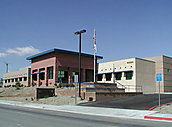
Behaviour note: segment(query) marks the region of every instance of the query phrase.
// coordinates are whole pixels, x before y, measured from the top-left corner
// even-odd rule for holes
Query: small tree
[[[21,84],[18,80],[15,85],[17,90],[19,90],[21,85]]]

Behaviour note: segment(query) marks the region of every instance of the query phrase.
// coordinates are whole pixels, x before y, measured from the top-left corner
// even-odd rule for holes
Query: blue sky
[[[26,57],[39,52],[54,48],[60,48],[74,51],[78,51],[78,37],[73,33],[81,29],[85,29],[88,31],[82,35],[82,51],[88,53],[93,53],[93,29],[96,28],[97,38],[97,46],[98,54],[103,56],[104,58],[101,62],[134,57],[147,57],[163,55],[172,56],[172,35],[172,7],[171,9],[172,1],[170,0],[0,0],[0,73],[0,77],[5,71],[5,66],[4,62],[8,62],[10,72],[30,65],[30,62],[26,60]]]

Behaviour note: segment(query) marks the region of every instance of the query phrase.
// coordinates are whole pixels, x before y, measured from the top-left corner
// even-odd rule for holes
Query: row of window
[[[10,83],[17,82],[20,81],[18,82],[23,81],[27,81],[27,77],[22,77],[20,78],[8,79],[5,80],[5,83]]]
[[[17,77],[26,76],[28,74],[26,73],[22,74],[14,75],[9,77],[5,77],[3,78],[8,78]]]
[[[126,80],[132,80],[133,74],[133,72],[131,71],[127,72],[124,72],[124,76],[126,77]],[[119,73],[115,73],[115,79],[117,80],[121,80],[122,76],[122,72],[117,72]],[[112,73],[107,73],[109,74],[105,74],[106,81],[111,81],[112,75]],[[99,74],[98,77],[98,81],[102,81],[103,77],[103,74]]]
[[[109,70],[107,69],[102,70],[104,69],[101,69],[101,71],[111,71],[113,68],[109,68]],[[126,69],[127,68],[131,69],[133,67],[131,66],[127,67],[123,67]],[[115,69],[122,69],[122,67],[118,67],[120,68],[114,68]]]
[[[48,79],[53,79],[53,75],[54,71],[53,73],[53,67],[48,67],[47,70]],[[45,80],[45,73],[39,73],[39,79],[41,80]],[[32,77],[33,80],[36,81],[37,81],[37,74],[33,74]],[[33,70],[33,73],[36,73],[37,70]]]

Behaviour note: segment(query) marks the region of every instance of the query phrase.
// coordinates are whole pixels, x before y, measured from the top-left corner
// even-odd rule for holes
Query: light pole
[[[75,32],[75,35],[79,35],[79,77],[78,75],[79,81],[78,80],[79,83],[79,97],[81,97],[81,34],[86,32],[86,30],[83,30]]]

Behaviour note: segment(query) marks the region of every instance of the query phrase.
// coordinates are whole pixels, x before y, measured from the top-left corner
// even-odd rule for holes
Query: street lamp
[[[78,76],[79,80],[78,83],[79,81],[79,97],[81,97],[81,34],[86,32],[86,30],[83,30],[75,32],[75,35],[79,35],[79,78]]]

